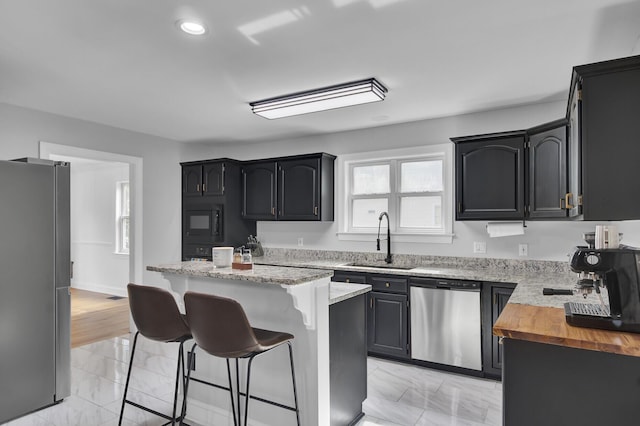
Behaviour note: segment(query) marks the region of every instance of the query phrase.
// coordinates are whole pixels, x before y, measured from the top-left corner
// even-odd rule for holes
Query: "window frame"
[[[115,225],[116,241],[115,254],[128,255],[130,254],[130,200],[130,192],[131,188],[129,180],[125,181],[120,181],[116,182],[116,218]],[[127,186],[127,192],[129,195],[129,199],[127,203],[129,210],[128,214],[124,214],[124,206],[125,202],[124,197],[124,187]],[[128,230],[129,230],[126,240],[124,237],[124,229],[123,229],[125,222],[128,222]],[[129,247],[124,247],[125,240],[129,242]]]
[[[393,216],[391,223],[391,231],[394,235],[394,240],[400,242],[419,242],[452,243],[453,237],[453,144],[438,144],[418,147],[358,153],[338,156],[337,178],[338,188],[337,206],[338,230],[337,236],[340,240],[361,241],[374,241],[377,235],[377,228],[355,228],[351,227],[352,219],[352,199],[369,198],[388,198],[388,213]],[[401,199],[405,197],[437,194],[441,194],[442,200],[441,212],[442,220],[442,228],[437,230],[432,229],[401,227],[399,214]],[[442,159],[443,173],[443,188],[441,192],[427,191],[400,193],[401,166],[403,162],[425,161]],[[391,164],[390,177],[390,193],[372,194],[368,196],[352,194],[352,170],[355,165]]]

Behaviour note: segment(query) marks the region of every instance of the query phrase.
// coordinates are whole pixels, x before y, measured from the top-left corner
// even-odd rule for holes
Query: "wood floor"
[[[127,297],[116,300],[109,299],[112,295],[71,288],[71,347],[73,348],[123,335],[129,333],[129,306]]]

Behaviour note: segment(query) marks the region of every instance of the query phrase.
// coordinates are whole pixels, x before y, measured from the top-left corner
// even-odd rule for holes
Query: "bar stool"
[[[127,287],[131,313],[135,324],[138,330],[135,334],[133,346],[131,352],[130,361],[118,425],[122,424],[125,403],[131,405],[161,417],[169,421],[164,425],[170,424],[174,425],[178,422],[182,423],[182,417],[176,418],[176,414],[179,384],[182,375],[183,390],[186,386],[183,349],[184,342],[192,338],[186,318],[179,311],[174,298],[170,292],[156,287],[140,285],[130,283]],[[149,339],[161,342],[180,342],[179,347],[174,396],[172,417],[126,399],[129,385],[137,341],[140,334]]]
[[[212,295],[190,292],[186,292],[184,296],[187,317],[195,343],[190,352],[191,359],[196,348],[200,346],[207,354],[226,359],[229,388],[196,379],[191,377],[191,368],[187,373],[187,382],[185,390],[185,402],[190,380],[192,380],[229,391],[231,398],[231,406],[235,425],[240,426],[241,416],[240,396],[245,395],[244,425],[247,426],[249,398],[251,398],[295,412],[298,426],[300,423],[291,340],[295,337],[289,333],[265,330],[251,327],[242,306],[235,300]],[[259,355],[286,343],[288,346],[295,407],[291,407],[255,396],[250,396],[249,390],[252,360]],[[238,358],[248,358],[245,394],[240,391]],[[231,358],[235,359],[236,376],[235,403],[231,374],[230,362]],[[182,417],[187,413],[183,405]]]

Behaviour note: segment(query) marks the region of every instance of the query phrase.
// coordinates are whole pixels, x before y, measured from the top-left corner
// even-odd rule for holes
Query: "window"
[[[451,242],[452,222],[452,169],[451,165],[452,147],[448,144],[427,147],[356,154],[339,157],[339,215],[340,239],[359,240],[370,240],[365,236],[377,233],[380,213],[387,211],[389,215],[391,232],[400,237],[397,241],[406,241]]]
[[[130,214],[129,191],[129,181],[117,182],[116,197],[116,253],[123,254],[129,254],[130,244],[129,232],[130,230]]]

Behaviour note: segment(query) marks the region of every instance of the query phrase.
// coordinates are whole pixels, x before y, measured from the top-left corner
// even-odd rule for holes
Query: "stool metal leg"
[[[190,382],[190,378],[192,369],[191,370],[191,365],[196,347],[197,347],[197,343],[194,343],[189,353],[189,359],[186,378],[185,377],[184,383],[183,390],[184,388],[183,397],[183,401],[180,418],[180,425],[184,425],[184,420],[186,416],[187,404],[187,398],[188,390]],[[183,373],[184,371],[184,363],[183,365]]]
[[[299,411],[296,386],[295,373],[294,368],[293,353],[291,340],[286,343],[288,344],[290,360],[291,371],[293,388],[294,397],[295,411],[296,415],[297,425],[300,426],[300,422]]]
[[[226,360],[228,376],[229,390],[231,402],[231,410],[233,414],[234,426],[238,426],[238,420],[236,414],[236,410],[234,402],[234,397],[231,372],[230,364],[230,360],[227,358]]]
[[[119,419],[118,426],[121,426],[123,418],[123,416],[126,400],[131,373],[136,346],[139,333],[140,332],[136,332],[134,338],[130,359],[129,370],[128,368],[127,378],[124,391],[123,400],[120,413]]]
[[[183,349],[184,341],[182,341],[179,346],[179,350],[177,364],[175,385],[173,407],[171,424],[174,425],[176,424],[176,414],[178,395],[180,379],[181,372],[182,374],[182,380],[184,386],[184,370]],[[184,407],[184,400],[183,405]]]
[[[247,375],[245,394],[245,409],[244,426],[247,426],[248,416],[248,408],[250,396],[250,382],[251,368],[252,362],[255,356],[256,355],[253,355],[248,358]]]

